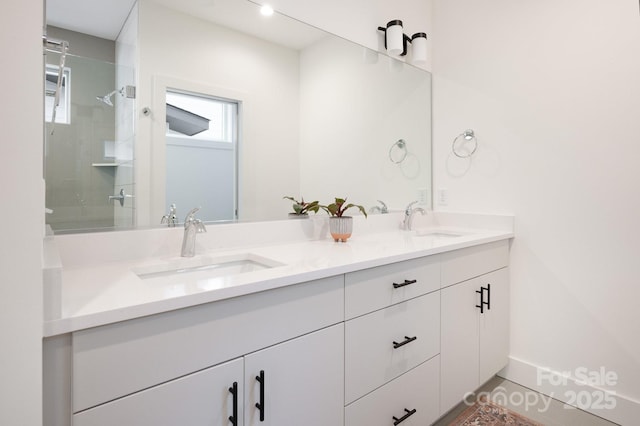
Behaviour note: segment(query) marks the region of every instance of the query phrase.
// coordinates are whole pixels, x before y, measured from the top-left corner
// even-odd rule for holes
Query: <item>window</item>
[[[200,206],[199,218],[206,221],[235,220],[238,216],[238,142],[239,102],[197,93],[180,92],[168,89],[166,93],[167,121],[165,140],[166,156],[166,183],[165,190],[167,204],[175,203],[182,212],[196,206]]]
[[[189,94],[167,91],[166,96],[166,103],[180,109],[204,118],[209,120],[208,129],[197,133],[188,137],[191,139],[204,140],[218,142],[233,143],[235,134],[235,122],[234,120],[237,108],[237,103],[220,99]],[[167,136],[183,136],[185,135],[167,128]]]

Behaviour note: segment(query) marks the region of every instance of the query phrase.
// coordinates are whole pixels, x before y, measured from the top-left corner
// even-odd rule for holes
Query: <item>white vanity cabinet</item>
[[[442,329],[441,350],[441,414],[445,413],[463,400],[468,392],[473,392],[507,364],[509,351],[509,298],[508,247],[507,242],[501,242],[448,253],[443,259],[443,277],[456,275],[462,278],[470,278],[463,281],[446,287],[441,290]],[[482,275],[471,278],[468,277],[482,271]]]
[[[245,399],[254,407],[256,403],[254,378],[264,369],[266,376],[265,418],[283,419],[289,412],[300,414],[299,406],[316,419],[326,416],[336,419],[343,418],[344,276],[340,275],[210,303],[74,332],[62,341],[68,342],[60,352],[68,355],[50,358],[60,360],[47,363],[49,372],[68,370],[69,386],[65,386],[64,376],[58,383],[46,383],[47,389],[64,393],[66,399],[54,403],[58,407],[71,406],[69,416],[64,409],[45,411],[45,425],[67,425],[72,423],[86,426],[108,424],[112,414],[126,418],[113,424],[182,424],[168,421],[172,416],[162,414],[164,409],[180,416],[182,401],[188,401],[186,410],[198,411],[201,406],[204,414],[193,414],[195,419],[212,419],[225,425],[234,425],[228,419],[232,395],[228,390],[234,382],[238,383],[238,425],[254,424],[252,409],[243,407],[239,400]],[[240,373],[229,373],[231,364],[236,371],[237,359],[241,364]],[[155,416],[151,416],[145,407],[157,406]],[[209,425],[208,421],[195,421],[183,424]],[[45,358],[48,354],[49,343],[45,340]],[[248,421],[242,421],[243,413],[248,413]],[[285,425],[286,421],[271,423]]]
[[[296,425],[303,424],[311,426],[343,425],[343,395],[341,391],[343,383],[343,323],[273,346],[226,363],[203,370],[75,414],[73,418],[73,426],[173,426],[177,425],[204,426]]]
[[[438,418],[440,330],[439,256],[432,256],[355,272],[345,276],[345,310],[347,319],[345,327],[345,426],[405,424],[410,425],[427,425]]]
[[[302,283],[81,330],[44,339],[44,425],[69,426],[146,425],[267,426],[382,426],[391,425],[422,426],[431,424],[507,364],[509,311],[508,240],[502,240]]]

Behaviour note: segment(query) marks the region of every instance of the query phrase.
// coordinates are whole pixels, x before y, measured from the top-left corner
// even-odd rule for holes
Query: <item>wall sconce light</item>
[[[407,53],[407,42],[410,42],[409,37],[403,33],[403,25],[401,20],[393,20],[388,22],[386,27],[378,27],[378,30],[385,32],[385,47],[388,53],[392,55],[405,56]]]
[[[412,50],[412,62],[424,64],[427,60],[427,36],[425,32],[414,33],[411,38]]]
[[[408,43],[412,43],[412,62],[417,63],[425,63],[427,59],[427,34],[422,32],[416,33],[410,38],[403,31],[403,24],[401,20],[392,20],[387,23],[386,27],[378,27],[378,30],[385,32],[385,48],[390,55],[401,56],[405,56],[408,52]]]

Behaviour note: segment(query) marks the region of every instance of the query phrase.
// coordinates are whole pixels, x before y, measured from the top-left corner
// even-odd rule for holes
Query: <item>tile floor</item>
[[[496,392],[495,402],[546,426],[615,426],[616,424],[586,412],[567,405],[512,382],[496,376],[482,387],[478,392]],[[538,400],[538,404],[532,404],[527,408],[525,403],[515,405],[510,403],[505,405],[498,397],[507,394],[507,400],[513,400],[518,402],[522,399],[508,397],[517,393],[525,396],[529,393],[537,395],[531,397],[530,401]],[[469,406],[461,403],[440,420],[433,426],[448,426],[453,419]]]

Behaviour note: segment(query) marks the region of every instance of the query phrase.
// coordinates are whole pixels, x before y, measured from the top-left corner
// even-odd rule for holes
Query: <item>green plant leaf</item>
[[[308,203],[304,202],[303,196],[300,201],[296,200],[294,197],[288,196],[284,196],[283,199],[289,200],[293,202],[292,208],[293,208],[295,214],[305,214],[309,211],[314,211],[312,212],[317,213],[320,207],[319,202],[317,201],[313,201]]]
[[[345,205],[346,201],[346,198],[340,198],[336,197],[335,202],[328,205],[318,205],[318,207],[324,210],[331,216],[339,217],[343,217],[346,210],[352,207],[358,208],[363,215],[367,218],[367,213],[363,206],[350,203]]]

